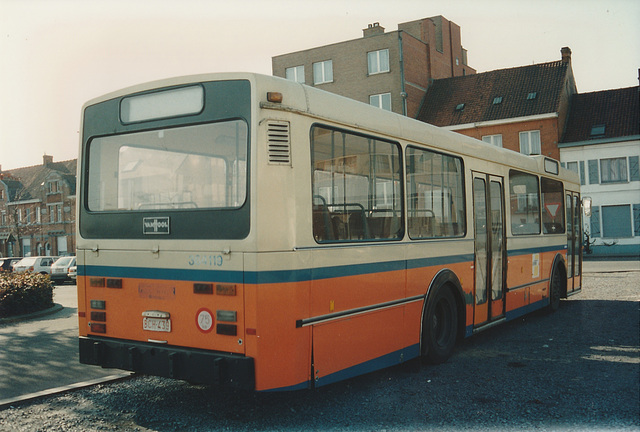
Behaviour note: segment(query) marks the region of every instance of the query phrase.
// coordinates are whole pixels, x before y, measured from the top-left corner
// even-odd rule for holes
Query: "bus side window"
[[[561,234],[565,232],[564,216],[565,212],[564,207],[563,190],[563,186],[561,182],[542,177],[541,182],[542,212],[542,216],[543,230],[544,234]]]
[[[366,136],[321,126],[313,126],[312,131],[312,143],[313,235],[316,242],[354,241],[400,239],[403,233],[402,222],[402,199],[400,155],[400,148],[398,144]]]
[[[458,158],[434,152],[430,150],[407,147],[407,164],[408,222],[409,234],[412,239],[461,236],[465,233],[463,178],[462,161]]]
[[[527,235],[540,234],[540,203],[538,181],[537,176],[523,173],[511,170],[509,179],[511,227],[513,235]]]

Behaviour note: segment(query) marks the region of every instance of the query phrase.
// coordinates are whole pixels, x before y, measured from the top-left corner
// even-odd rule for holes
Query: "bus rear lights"
[[[216,293],[217,295],[230,296],[236,296],[237,292],[236,285],[228,284],[217,284],[216,287]]]
[[[93,278],[93,277],[89,279],[89,283],[90,287],[100,288],[101,287],[105,287],[105,278]]]
[[[90,331],[94,333],[102,333],[102,334],[106,333],[106,324],[102,323],[89,322]]]
[[[106,302],[103,300],[91,300],[90,302],[90,306],[92,309],[105,310],[106,308]]]
[[[283,94],[279,92],[267,92],[267,100],[268,102],[277,103],[282,103],[283,99]]]
[[[194,285],[193,290],[194,294],[213,294],[213,284],[205,283],[194,283]]]
[[[217,324],[216,327],[216,333],[221,335],[225,335],[236,336],[237,334],[237,325],[227,324]]]
[[[106,312],[95,311],[91,311],[90,318],[93,321],[105,322],[106,320]]]
[[[217,310],[216,313],[216,317],[217,321],[228,322],[237,322],[237,312],[235,311]]]
[[[121,289],[122,287],[122,279],[111,278],[107,278],[109,279],[106,279],[106,284],[107,288],[112,288]]]

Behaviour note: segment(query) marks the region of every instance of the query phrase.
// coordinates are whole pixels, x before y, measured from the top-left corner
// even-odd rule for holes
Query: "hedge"
[[[49,308],[53,306],[53,285],[48,276],[40,274],[22,273],[18,274],[0,271],[0,318],[31,313]]]

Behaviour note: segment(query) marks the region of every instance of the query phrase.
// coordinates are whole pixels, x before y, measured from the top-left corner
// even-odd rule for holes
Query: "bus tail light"
[[[102,334],[106,333],[106,324],[104,323],[100,323],[90,322],[89,325],[90,328],[93,333],[102,333]]]
[[[216,333],[221,335],[225,335],[236,336],[237,334],[237,325],[227,324],[217,324],[216,329]]]
[[[228,322],[236,322],[237,320],[237,312],[235,311],[217,310],[216,313],[216,317],[217,321]]]

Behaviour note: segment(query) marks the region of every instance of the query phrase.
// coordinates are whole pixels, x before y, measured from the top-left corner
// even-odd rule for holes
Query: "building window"
[[[501,134],[498,134],[494,135],[490,135],[484,136],[482,137],[482,141],[493,145],[498,147],[502,147],[502,136]]]
[[[602,237],[607,238],[628,238],[633,236],[632,232],[631,217],[631,209],[630,205],[617,205],[613,206],[601,206],[602,218]]]
[[[383,93],[385,94],[370,95],[370,105],[389,111],[391,111],[391,93]]]
[[[456,106],[455,110],[458,111],[462,111],[464,109],[465,105],[465,103],[461,103],[457,105]]]
[[[537,92],[532,92],[528,93],[526,100],[527,99],[528,100],[532,100],[536,99],[537,95]]]
[[[313,67],[314,83],[316,85],[320,84],[333,82],[333,75],[332,60],[328,60],[326,61],[313,63]]]
[[[375,51],[367,53],[368,59],[368,71],[369,75],[386,72],[389,72],[389,49],[384,49],[382,50]]]
[[[500,97],[495,97],[493,100],[493,105],[497,105],[502,103],[503,97],[499,96]]]
[[[305,83],[304,68],[305,67],[301,65],[301,66],[290,67],[285,69],[285,75],[286,79],[300,83]]]
[[[520,153],[527,155],[537,155],[541,154],[540,130],[535,130],[533,131],[527,131],[519,133],[520,146]]]
[[[600,124],[598,125],[593,125],[591,129],[590,136],[593,137],[601,137],[605,135],[605,126],[604,124]]]
[[[610,183],[627,182],[627,160],[624,156],[623,158],[618,158],[604,159],[600,160],[600,171],[601,183]]]
[[[26,208],[25,211],[25,223],[29,224],[30,222],[31,224],[31,213],[29,208]]]

